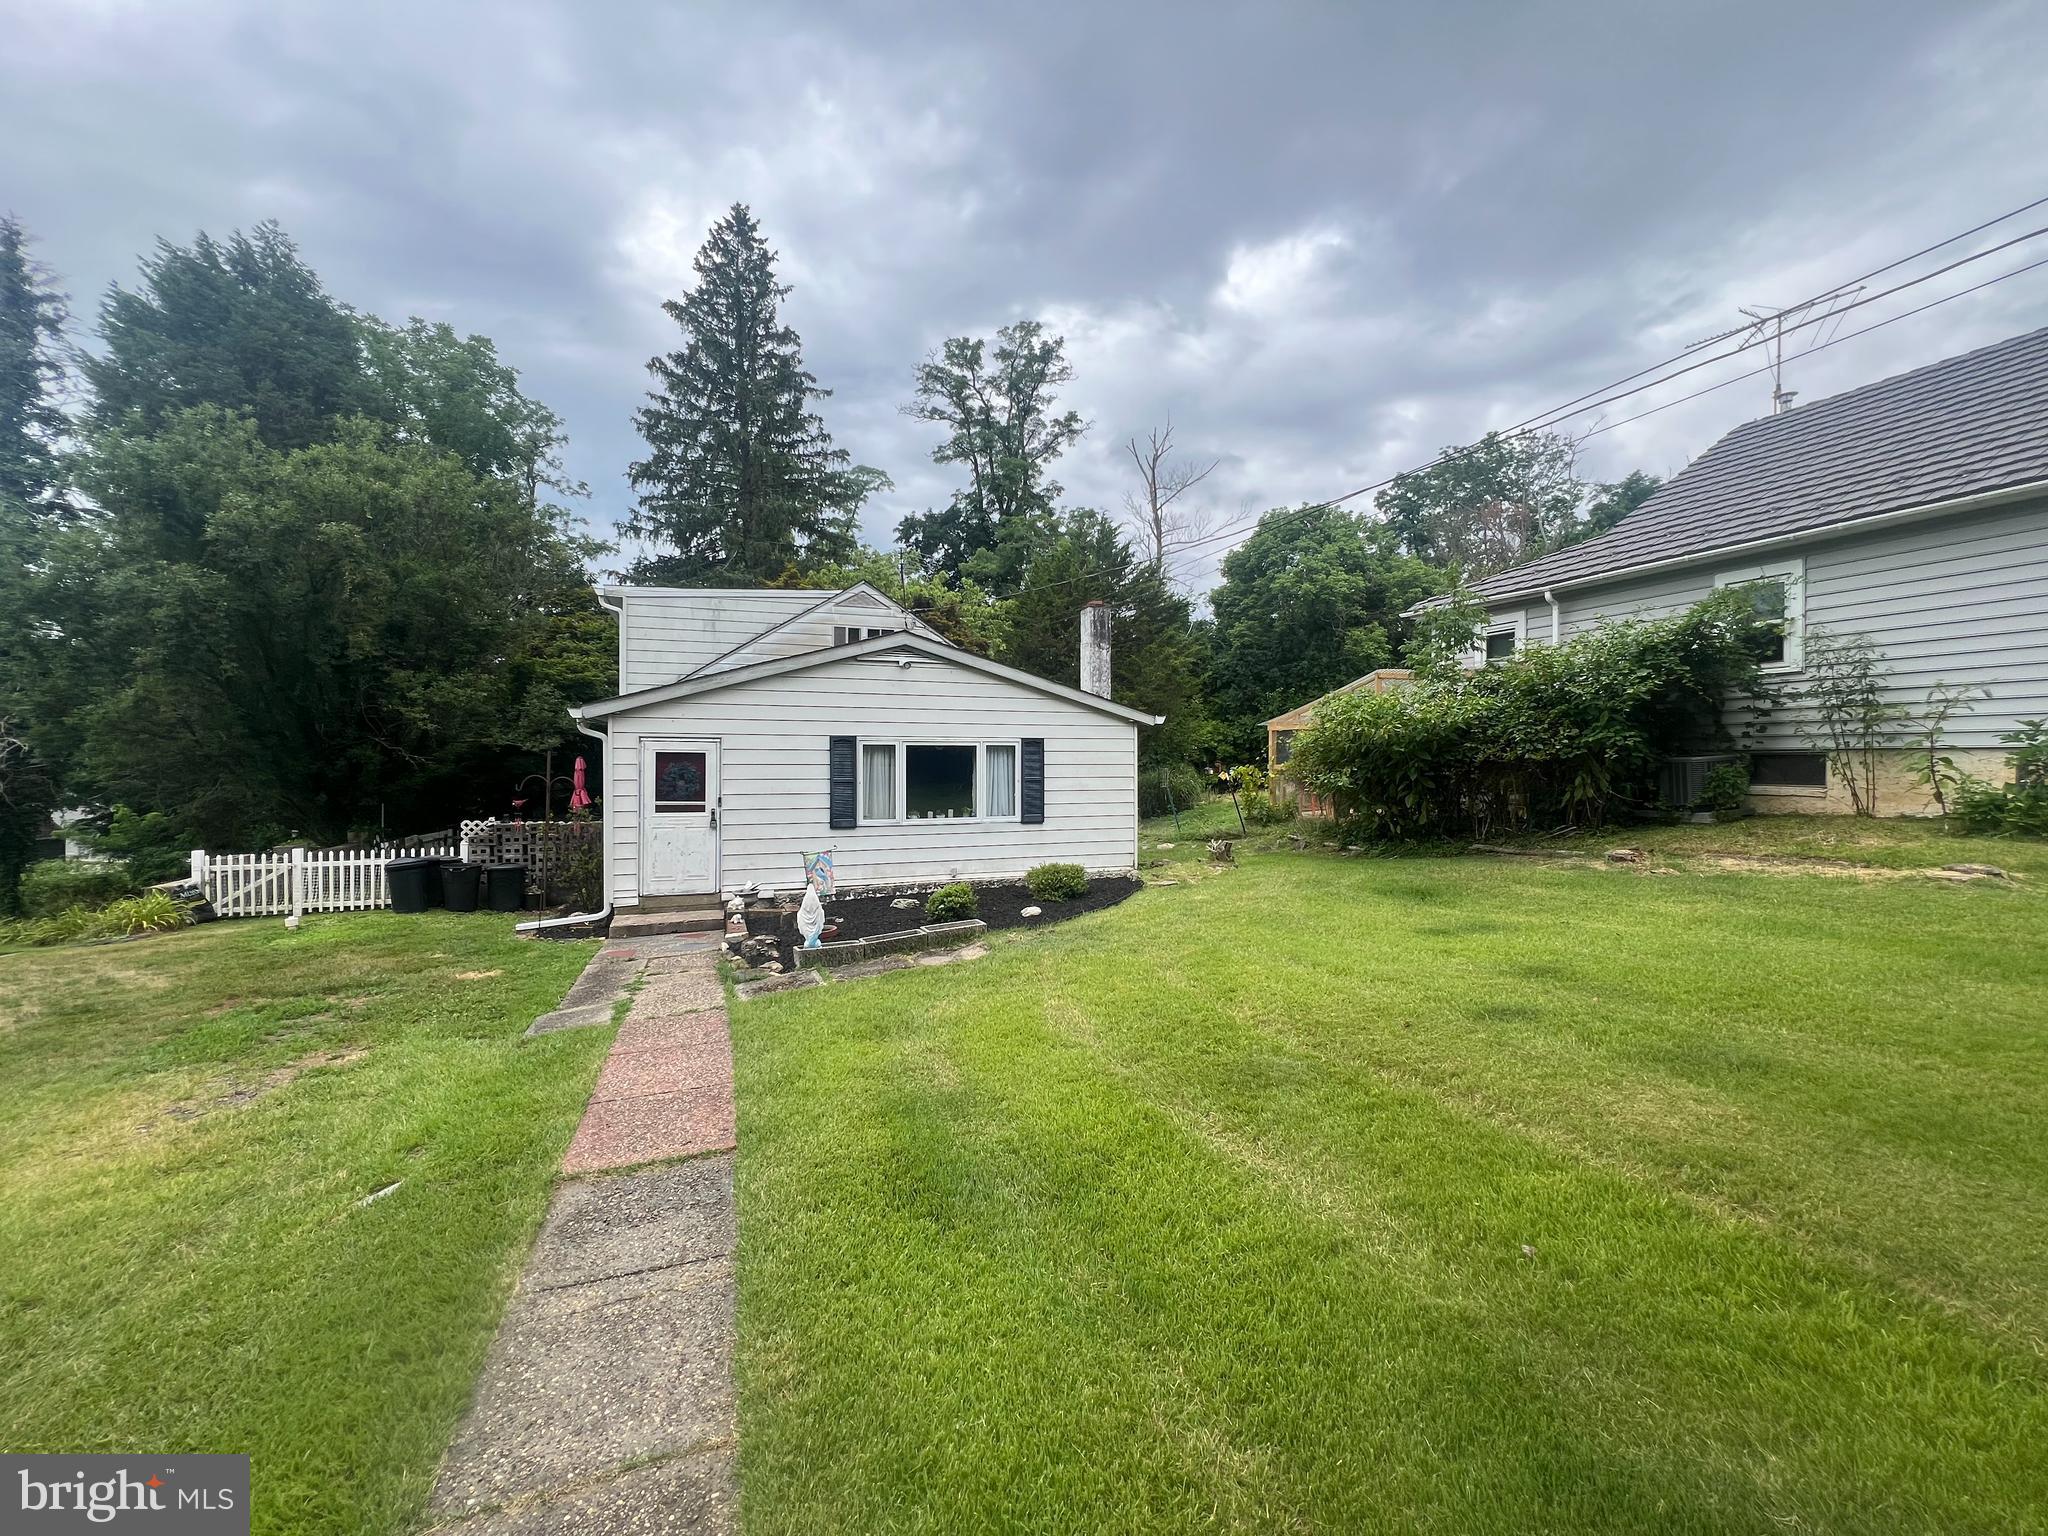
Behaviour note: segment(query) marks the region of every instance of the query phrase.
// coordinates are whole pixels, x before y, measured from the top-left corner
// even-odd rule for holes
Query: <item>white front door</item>
[[[642,738],[640,894],[647,896],[716,893],[719,889],[719,742],[709,738]]]

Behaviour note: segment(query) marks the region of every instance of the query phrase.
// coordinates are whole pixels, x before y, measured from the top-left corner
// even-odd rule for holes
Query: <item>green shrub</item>
[[[925,907],[925,915],[931,922],[964,921],[978,916],[978,897],[973,887],[965,882],[958,882],[938,888],[928,897]]]
[[[105,831],[90,837],[94,851],[124,860],[138,887],[164,882],[188,873],[192,841],[182,829],[161,812],[139,813],[124,805],[114,806]]]
[[[1026,874],[1026,883],[1034,897],[1043,901],[1076,899],[1085,895],[1089,887],[1087,877],[1082,865],[1067,863],[1047,863],[1035,867]]]
[[[1207,793],[1204,777],[1187,764],[1168,764],[1150,767],[1141,771],[1138,782],[1138,807],[1140,816],[1147,818],[1169,815],[1176,809],[1185,811],[1200,803]]]
[[[1735,816],[1746,810],[1749,790],[1749,775],[1745,766],[1737,764],[1722,764],[1711,769],[1705,777],[1702,792],[1695,808],[1712,812],[1719,816]]]
[[[1300,784],[1343,805],[1379,838],[1406,840],[1477,837],[1534,826],[1599,825],[1619,806],[1653,804],[1658,766],[1667,755],[1725,744],[1724,709],[1745,704],[1749,733],[1765,729],[1774,699],[1758,659],[1760,622],[1751,595],[1738,589],[1714,597],[1671,619],[1610,624],[1563,645],[1535,647],[1502,664],[1423,677],[1398,691],[1345,693],[1318,706],[1314,723],[1296,736],[1288,771]]]
[[[163,891],[153,891],[117,900],[97,910],[78,905],[0,926],[0,946],[22,945],[47,946],[173,929],[184,924],[187,909]]]
[[[134,885],[127,864],[118,861],[48,860],[31,865],[22,876],[20,890],[23,915],[31,919],[49,916],[73,907],[96,909],[133,891]]]
[[[2012,785],[1997,785],[1972,777],[1965,777],[1953,789],[1950,796],[1956,820],[1964,831],[1978,834],[2048,837],[2048,720],[2023,720],[2021,730],[2000,737],[2015,749],[2006,759],[2016,779]]]

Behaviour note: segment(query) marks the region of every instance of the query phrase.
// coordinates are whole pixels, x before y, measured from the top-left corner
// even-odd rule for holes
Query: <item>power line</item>
[[[1967,296],[2006,280],[2048,265],[2048,256],[1969,287],[1941,297],[1847,333],[1840,334],[1805,349],[1799,355],[1804,356],[1862,336],[1959,298]],[[1602,434],[1771,371],[1771,364],[1739,374],[1611,423],[1605,423],[1582,434],[1581,439]]]
[[[1749,351],[1751,343],[1688,364],[1628,389],[1620,387],[1687,357],[1699,349],[1750,329],[1740,327],[1683,348],[1678,353],[1507,427],[1483,435],[1506,437],[1530,435]],[[1270,518],[1275,525],[1330,508],[1385,488],[1404,476],[1433,469],[1471,452],[1475,443],[1446,450],[1422,464],[1333,497],[1277,514],[1266,513],[1182,544],[1174,556],[1175,564],[1194,551],[1252,530]],[[1871,295],[1784,328],[1786,334],[1833,320],[1838,328],[1846,314],[2047,233],[2046,224]],[[2024,213],[2048,203],[2046,195],[1820,293],[1780,313],[1811,306]],[[1801,355],[1819,351],[2048,264],[2045,258],[1876,323],[1805,348]],[[1591,437],[1771,370],[1769,364],[1584,434]],[[1094,569],[1019,590],[1040,591],[1093,579],[1105,573]]]
[[[1667,382],[1739,355],[1750,348],[1746,345],[1686,365],[1641,384],[1604,395],[1598,390],[1580,396],[1563,406],[1539,413],[1509,427],[1489,432],[1486,436],[1515,437],[1545,431],[1571,418],[1619,401]],[[1975,261],[2048,233],[2048,225],[2044,225],[1979,252],[1958,259],[1932,271],[1818,316],[1813,317],[1784,328],[1784,335],[1822,323],[1830,318],[1838,321],[1850,311],[1919,285]],[[1404,475],[1428,470],[1449,462],[1472,451],[1472,444],[1445,451],[1417,468],[1401,472],[1335,497],[1295,510],[1300,513],[1318,510],[1353,500],[1360,496],[1385,488]],[[1235,528],[1227,528],[1181,546],[1183,551],[1214,542],[1242,531],[1245,527],[1256,526],[1256,521],[1250,524],[1242,524]],[[1643,369],[1614,383],[1623,384],[1652,369]],[[2014,276],[2033,268],[2029,265],[2003,276]],[[1740,377],[1755,377],[1759,373],[1769,371],[1768,367]],[[1680,353],[1678,357],[1687,356],[1695,347]],[[1677,358],[1673,358],[1652,367],[1661,367]],[[1975,287],[1958,293],[1975,292]],[[1977,287],[1991,286],[1988,282]],[[2003,281],[2003,277],[1989,281]],[[1940,243],[1952,244],[1953,240]]]

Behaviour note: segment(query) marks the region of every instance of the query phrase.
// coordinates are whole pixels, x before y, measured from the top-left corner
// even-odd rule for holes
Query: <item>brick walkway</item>
[[[733,1257],[736,1235],[732,1158],[735,1130],[730,1044],[714,949],[706,942],[640,943],[603,950],[585,976],[631,979],[631,965],[644,965],[642,979],[563,1162],[565,1175],[479,1380],[474,1401],[443,1463],[429,1514],[447,1536],[572,1536],[588,1532],[727,1536],[736,1528]]]

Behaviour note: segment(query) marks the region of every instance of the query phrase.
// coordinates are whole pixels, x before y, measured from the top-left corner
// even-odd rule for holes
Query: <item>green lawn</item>
[[[525,1025],[561,998],[592,946],[515,941],[509,917],[358,915],[309,918],[295,935],[277,921],[227,923],[122,945],[0,954],[0,1445],[12,1451],[246,1451],[252,1455],[257,1532],[397,1532],[412,1528],[547,1199],[554,1172],[611,1035],[599,1029],[522,1040]],[[365,1207],[362,1197],[402,1179],[398,1190]]]
[[[1045,932],[1000,936],[987,960],[755,1001],[734,1013],[740,1103],[742,1512],[751,1531],[1186,1530],[1995,1532],[2048,1529],[2048,896],[2028,885],[1849,880],[1531,861],[1273,854]]]

